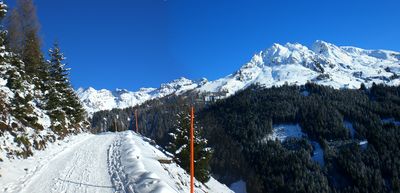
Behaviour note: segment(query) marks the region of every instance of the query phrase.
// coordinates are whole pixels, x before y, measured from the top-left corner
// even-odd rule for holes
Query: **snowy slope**
[[[88,134],[80,134],[52,144],[47,148],[34,154],[34,156],[27,159],[7,159],[0,163],[4,169],[3,175],[0,179],[0,192],[26,192],[33,193],[50,192],[62,192],[66,193],[71,192],[139,192],[143,193],[152,192],[174,193],[189,192],[189,176],[184,170],[174,163],[161,163],[158,161],[171,159],[161,151],[150,144],[148,139],[128,131],[120,133],[106,133],[98,135]],[[211,177],[211,180],[205,184],[196,182],[196,193],[219,193],[232,192],[231,190]]]
[[[400,52],[381,50],[367,50],[359,48],[347,46],[338,46],[322,41],[318,40],[309,48],[300,44],[294,44],[288,43],[284,45],[274,44],[269,48],[253,56],[251,60],[234,73],[223,78],[213,81],[207,83],[197,90],[205,92],[223,93],[226,95],[230,95],[252,84],[259,84],[268,87],[282,85],[286,83],[291,84],[302,85],[309,81],[338,88],[359,88],[361,83],[370,86],[373,82],[391,85],[400,85],[400,80],[398,77],[400,73]]]
[[[175,163],[160,163],[161,160],[170,160],[172,159],[160,150],[158,146],[155,147],[150,144],[152,140],[141,136],[129,131],[120,134],[116,141],[114,143],[111,148],[113,150],[110,156],[111,164],[114,168],[111,172],[113,177],[112,180],[117,191],[128,192],[174,192],[185,193],[190,191],[190,176],[181,168]],[[197,181],[195,183],[195,193],[215,193],[232,192],[228,187],[211,178],[209,182],[203,184]]]
[[[42,149],[46,147],[47,143],[55,141],[59,136],[50,128],[51,124],[51,120],[47,112],[43,107],[43,102],[38,97],[34,97],[26,104],[31,111],[26,112],[34,121],[36,118],[37,128],[33,128],[20,121],[20,120],[13,116],[12,110],[13,102],[16,98],[17,95],[21,97],[40,95],[43,93],[38,93],[38,89],[34,85],[25,81],[21,82],[24,89],[20,90],[11,89],[6,85],[10,78],[7,72],[14,72],[16,75],[21,73],[14,71],[16,67],[10,64],[6,63],[0,66],[0,102],[3,107],[0,107],[1,111],[0,116],[0,160],[6,158],[21,157],[32,152],[36,149]],[[4,171],[0,161],[0,174]],[[76,129],[78,132],[80,129]],[[23,140],[26,143],[22,143]]]
[[[117,89],[114,91],[110,91],[105,89],[97,90],[93,88],[84,89],[80,87],[77,91],[78,97],[79,97],[88,113],[91,115],[95,112],[103,110],[109,110],[115,108],[124,108],[134,106],[142,103],[148,100],[163,97],[172,94],[180,94],[189,90],[191,90],[207,82],[207,80],[203,79],[199,81],[194,81],[181,77],[181,78],[174,80],[171,82],[163,84],[158,88],[141,88],[139,91],[133,92],[122,89]]]

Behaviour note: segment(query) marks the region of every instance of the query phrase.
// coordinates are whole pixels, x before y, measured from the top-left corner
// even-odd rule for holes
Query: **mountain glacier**
[[[158,98],[172,94],[180,94],[193,89],[200,92],[212,95],[227,96],[231,95],[253,84],[258,84],[266,87],[277,86],[288,84],[303,85],[309,81],[319,84],[333,87],[338,89],[343,88],[359,88],[362,82],[368,87],[374,83],[378,84],[399,85],[400,81],[399,75],[400,71],[400,52],[384,50],[369,50],[348,46],[338,46],[317,39],[310,48],[297,43],[287,43],[284,45],[274,44],[266,50],[254,55],[249,62],[244,65],[237,71],[225,77],[212,81],[208,81],[205,79],[198,81],[194,81],[184,78],[177,79],[169,83],[163,84],[158,88],[143,88],[138,91],[134,92],[118,89],[112,92],[104,89],[100,90],[96,90],[92,88],[85,89],[79,88],[77,92],[87,111],[91,114],[97,111],[104,110],[109,110],[113,108],[124,108],[142,103],[148,100]]]

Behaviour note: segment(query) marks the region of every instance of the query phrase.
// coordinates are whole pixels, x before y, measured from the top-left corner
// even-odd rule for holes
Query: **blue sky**
[[[246,0],[119,0],[112,1],[96,0],[36,0],[39,18],[42,24],[41,35],[44,39],[43,48],[47,49],[54,40],[58,41],[68,59],[67,61],[72,70],[71,77],[74,87],[88,87],[113,89],[120,88],[135,90],[141,87],[157,87],[161,84],[182,76],[192,79],[199,79],[203,77],[213,80],[231,73],[248,61],[253,54],[265,49],[275,43],[297,42],[308,46],[318,39],[340,45],[350,45],[371,49],[386,49],[400,51],[400,11],[399,13],[400,1],[378,0],[374,1],[364,0],[278,0],[274,1],[262,0],[258,1]],[[13,1],[8,1],[12,7]]]

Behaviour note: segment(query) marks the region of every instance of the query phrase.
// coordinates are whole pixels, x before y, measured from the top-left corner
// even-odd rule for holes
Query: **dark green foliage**
[[[134,115],[135,110],[138,110],[138,116],[139,132],[144,135],[152,138],[156,140],[158,144],[165,146],[169,144],[169,137],[168,135],[169,131],[173,129],[176,123],[176,114],[183,111],[188,111],[189,107],[187,105],[191,103],[192,99],[199,99],[202,97],[194,93],[188,93],[184,97],[173,95],[166,96],[161,99],[156,99],[148,101],[142,105],[124,109],[114,109],[110,111],[101,111],[94,114],[92,118],[92,124],[93,132],[102,132],[111,130],[113,125],[115,124],[119,125],[122,130],[135,130]],[[196,103],[195,108],[196,112],[204,107],[204,103]]]
[[[248,176],[247,183],[248,184],[247,189],[251,192],[325,192],[329,192],[328,180],[319,167],[309,159],[310,154],[306,149],[300,148],[296,151],[292,151],[285,148],[277,141],[269,141],[265,143],[260,143],[254,147],[251,151],[247,152],[250,163],[253,169],[256,171],[255,176]],[[254,177],[258,179],[255,184],[253,181]]]
[[[190,115],[184,112],[180,112],[177,116],[176,124],[174,128],[170,134],[171,138],[170,142],[168,146],[168,150],[173,154],[176,161],[180,166],[188,172],[190,172]],[[196,179],[202,182],[206,182],[210,179],[209,165],[209,161],[211,157],[211,149],[207,147],[207,140],[203,138],[202,134],[202,128],[197,127],[198,124],[196,122],[194,130],[194,134],[195,138],[194,143],[195,176]]]
[[[83,107],[78,97],[72,87],[68,88],[70,89],[67,89],[65,94],[66,102],[67,106],[65,107],[65,111],[73,126],[81,123],[86,122],[86,112]]]
[[[7,23],[6,21],[8,32],[6,41],[8,50],[17,55],[24,64],[22,70],[28,75],[31,80],[30,83],[32,83],[43,93],[48,90],[46,83],[49,77],[48,71],[48,67],[43,56],[41,49],[41,40],[38,34],[40,26],[36,13],[36,8],[32,0],[17,0],[16,6],[10,13],[7,18]]]
[[[78,98],[69,82],[68,76],[69,74],[69,70],[65,68],[65,64],[63,62],[65,59],[59,48],[58,44],[54,44],[54,47],[50,51],[50,60],[48,61],[49,71],[49,78],[46,82],[49,88],[49,92],[47,94],[47,106],[46,106],[49,111],[52,122],[53,129],[58,133],[64,135],[68,132],[66,128],[73,127],[78,127],[81,122],[84,121],[85,112],[82,107]]]
[[[250,175],[246,175],[247,169],[241,171],[239,177],[245,177],[249,189],[253,192],[383,192],[398,191],[399,184],[398,177],[400,160],[399,127],[393,124],[382,125],[381,118],[391,117],[399,121],[400,105],[399,101],[400,97],[399,87],[389,87],[375,84],[371,89],[349,90],[338,90],[313,84],[308,84],[303,87],[285,86],[278,88],[263,89],[256,86],[247,89],[202,111],[200,120],[209,125],[214,125],[213,129],[220,129],[219,134],[211,134],[209,139],[216,152],[223,146],[218,139],[223,134],[228,135],[226,140],[232,140],[239,144],[233,148],[223,148],[231,154],[243,154],[246,165],[254,170]],[[320,142],[324,148],[326,166],[322,168],[317,167],[315,163],[310,162],[310,145],[303,141],[287,141],[282,144],[284,148],[269,141],[266,145],[259,142],[271,131],[261,129],[256,126],[247,127],[251,119],[258,121],[272,120],[273,124],[286,123],[299,123],[309,138]],[[356,131],[355,139],[351,139],[349,132],[343,125],[343,120],[351,120]],[[362,150],[358,144],[358,140],[368,140],[368,146],[367,150]],[[211,163],[225,162],[224,157],[215,156]],[[286,169],[287,164],[291,167],[299,167],[299,171]],[[213,172],[220,172],[217,168],[221,165],[212,165]],[[310,189],[306,190],[302,188],[305,184]],[[297,179],[295,184],[291,184],[293,178]],[[249,135],[249,133],[259,133],[259,135]],[[236,166],[226,170],[236,170]],[[265,145],[268,151],[262,151]],[[235,172],[229,175],[237,175]],[[253,114],[257,118],[252,118]],[[266,128],[270,128],[267,123]]]
[[[37,75],[40,65],[44,63],[44,61],[42,57],[42,53],[40,49],[40,39],[38,35],[39,30],[40,26],[36,13],[36,8],[32,0],[16,0],[16,7],[9,12],[12,12],[8,15],[7,22],[8,33],[7,38],[7,47],[13,52],[21,56],[22,60],[26,65],[24,70],[31,75]]]
[[[10,129],[10,128],[7,123],[6,125],[7,120],[7,116],[10,112],[9,111],[9,107],[5,100],[4,100],[6,95],[1,91],[0,92],[0,136],[4,136],[3,135],[5,131]]]
[[[14,138],[14,140],[18,145],[23,146],[23,147],[22,151],[17,152],[17,156],[21,157],[26,158],[33,155],[32,150],[31,152],[31,147],[32,145],[29,140],[26,136],[18,136]]]
[[[7,7],[2,0],[1,2],[0,0],[0,20],[4,20],[3,19],[5,16],[7,12]]]
[[[207,104],[204,100],[196,104],[196,119],[203,128],[209,145],[213,148],[213,156],[210,161],[211,171],[215,177],[228,184],[241,179],[246,180],[248,192],[399,192],[400,184],[399,178],[400,152],[400,131],[399,126],[392,123],[383,124],[381,119],[390,118],[400,121],[400,87],[391,87],[380,85],[374,85],[371,89],[363,88],[355,90],[346,89],[340,90],[309,83],[304,86],[290,86],[274,87],[266,89],[256,85],[248,88],[227,99],[221,100],[213,104]],[[192,91],[181,96],[172,96],[147,102],[139,107],[122,110],[104,111],[93,115],[93,124],[101,128],[107,129],[104,118],[108,121],[111,117],[118,115],[121,124],[131,129],[129,121],[123,121],[132,116],[133,109],[139,109],[139,125],[144,135],[154,138],[161,144],[167,145],[169,141],[167,133],[172,131],[174,124],[173,115],[188,108],[183,104],[190,104],[192,96],[203,98]],[[301,139],[289,139],[282,143],[275,141],[266,142],[264,138],[272,132],[273,124],[290,123],[299,124],[308,137]],[[313,149],[309,140],[318,141],[324,151],[325,166],[320,166],[311,159]],[[348,129],[344,127],[344,120],[352,123],[355,130],[355,135],[353,139]],[[367,147],[361,147],[358,143],[363,140],[368,141]]]
[[[44,62],[41,50],[40,49],[40,44],[39,39],[37,36],[36,32],[32,31],[28,31],[27,33],[26,31],[26,37],[22,53],[22,61],[26,64],[25,66],[25,70],[27,74],[32,75],[40,76],[41,71],[38,70],[43,69]]]
[[[32,156],[31,145],[28,139],[33,139],[33,146],[37,149],[43,149],[47,141],[54,142],[55,136],[52,134],[47,135],[40,132],[45,127],[38,120],[45,114],[50,116],[52,123],[51,129],[61,138],[70,133],[75,133],[80,132],[85,125],[85,113],[68,79],[68,72],[62,63],[63,57],[57,45],[52,53],[50,62],[46,63],[40,48],[40,39],[38,35],[39,25],[36,15],[36,9],[32,0],[17,0],[16,8],[11,11],[8,18],[7,25],[9,33],[1,27],[0,32],[0,78],[6,81],[6,93],[0,102],[1,117],[0,122],[1,131],[0,135],[7,131],[12,135],[20,146],[20,150],[6,150],[8,155],[18,155],[23,157]],[[4,18],[6,6],[0,0],[0,19]],[[27,126],[36,130],[34,134],[30,132],[27,135]]]
[[[21,121],[25,125],[40,130],[44,128],[37,123],[37,118],[33,111],[33,106],[29,102],[33,100],[33,97],[27,86],[28,82],[30,79],[27,77],[22,69],[24,64],[19,60],[17,56],[13,54],[9,54],[4,58],[4,62],[12,65],[5,68],[5,77],[8,81],[6,86],[12,90],[15,94],[14,98],[13,98],[10,106],[11,112],[17,119]]]

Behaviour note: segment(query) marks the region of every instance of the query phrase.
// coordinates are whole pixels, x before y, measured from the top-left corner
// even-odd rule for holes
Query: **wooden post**
[[[190,188],[191,188],[190,192],[193,193],[194,193],[194,108],[192,105],[191,110],[191,121],[190,138],[190,150],[191,154],[190,155],[190,176],[191,174],[190,183]]]
[[[135,110],[135,114],[136,128],[136,133],[139,133],[138,122],[138,118],[137,109]]]

